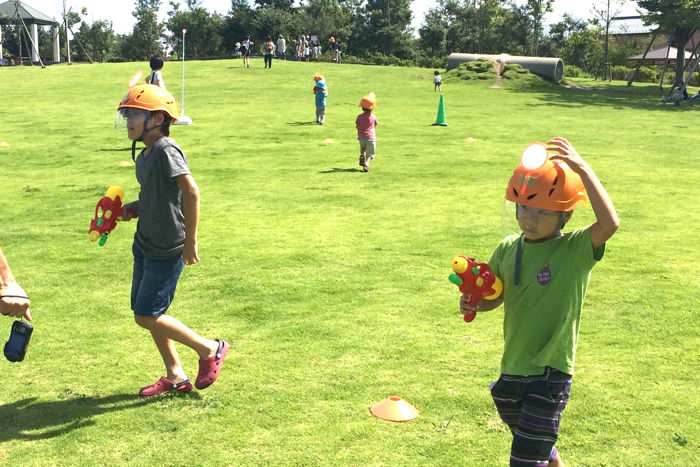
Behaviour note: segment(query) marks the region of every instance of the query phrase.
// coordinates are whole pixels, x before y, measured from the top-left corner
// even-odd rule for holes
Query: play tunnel
[[[479,60],[487,60],[505,65],[510,64],[516,64],[545,79],[558,83],[563,79],[564,73],[564,63],[560,58],[515,56],[506,54],[495,55],[481,54],[453,53],[448,56],[448,70],[457,67],[459,64]]]

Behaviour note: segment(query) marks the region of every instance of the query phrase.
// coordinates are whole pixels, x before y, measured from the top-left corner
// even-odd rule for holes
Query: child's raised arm
[[[601,182],[589,164],[585,162],[568,140],[561,137],[555,137],[547,143],[548,149],[558,154],[551,156],[551,160],[560,160],[566,162],[569,167],[581,177],[592,207],[596,216],[596,221],[591,228],[591,236],[593,248],[597,248],[603,245],[608,239],[612,237],[619,227],[620,221],[612,201]]]

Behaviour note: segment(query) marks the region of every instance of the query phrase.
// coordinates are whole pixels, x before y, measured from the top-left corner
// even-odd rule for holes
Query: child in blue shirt
[[[316,74],[314,77],[315,85],[313,89],[315,96],[316,118],[316,123],[322,125],[325,123],[325,112],[327,100],[328,90],[327,85],[324,78],[321,74]]]

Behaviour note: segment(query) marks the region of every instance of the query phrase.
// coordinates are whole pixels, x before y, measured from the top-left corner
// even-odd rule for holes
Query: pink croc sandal
[[[217,339],[218,347],[215,356],[205,359],[200,359],[198,375],[195,383],[195,387],[200,390],[206,388],[215,382],[218,377],[223,366],[224,361],[229,351],[229,344],[223,340]]]
[[[188,379],[178,383],[174,383],[162,376],[158,381],[148,386],[141,388],[139,392],[139,396],[144,397],[152,397],[171,392],[186,393],[192,391],[192,385]]]

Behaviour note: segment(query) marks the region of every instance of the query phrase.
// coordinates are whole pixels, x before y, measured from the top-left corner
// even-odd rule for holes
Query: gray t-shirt
[[[182,194],[176,182],[176,177],[191,173],[185,156],[174,140],[168,137],[162,137],[155,142],[148,151],[142,151],[136,160],[136,176],[140,186],[138,209],[138,223],[134,241],[142,250],[147,257],[171,257],[181,254],[185,238],[185,227],[182,206]]]

